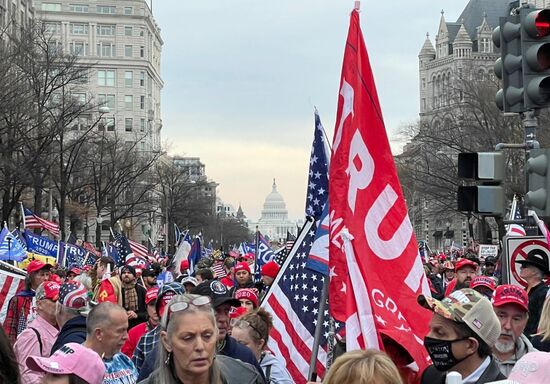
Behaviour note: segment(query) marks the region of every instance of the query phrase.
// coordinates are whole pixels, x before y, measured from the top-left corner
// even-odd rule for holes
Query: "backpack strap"
[[[43,346],[40,334],[37,329],[36,329],[32,327],[27,327],[30,329],[35,333],[38,340],[39,345],[40,349],[40,355],[43,356]]]
[[[271,364],[267,366],[265,373],[265,378],[266,376],[267,383],[268,383],[272,382],[270,381],[270,377],[272,365]]]

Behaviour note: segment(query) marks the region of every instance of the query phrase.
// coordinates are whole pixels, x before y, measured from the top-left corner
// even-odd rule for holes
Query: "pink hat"
[[[518,286],[510,284],[505,285],[501,285],[497,287],[493,297],[493,306],[498,307],[510,303],[519,305],[524,311],[529,311],[528,306],[529,300],[527,292],[522,288]]]
[[[235,294],[235,298],[238,300],[245,299],[252,301],[254,305],[254,309],[258,307],[258,296],[256,292],[252,289],[248,288],[241,288],[243,289],[238,289]]]
[[[234,268],[234,272],[236,273],[243,270],[248,271],[246,272],[251,273],[250,266],[245,262],[240,262],[236,264]]]
[[[508,378],[510,380],[516,381],[520,384],[541,384],[548,383],[548,378],[550,378],[550,353],[544,352],[532,352],[526,354],[516,362]]]
[[[57,375],[68,375],[73,374],[90,384],[102,384],[106,368],[104,363],[100,357],[96,352],[77,343],[68,343],[63,346],[50,357],[29,356],[26,361],[27,366],[34,371],[50,373]]]

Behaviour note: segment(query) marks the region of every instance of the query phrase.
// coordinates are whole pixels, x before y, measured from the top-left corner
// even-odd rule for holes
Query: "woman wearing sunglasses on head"
[[[169,303],[161,321],[161,328],[158,364],[157,368],[150,377],[139,384],[177,384],[182,383],[205,384],[260,384],[264,382],[252,365],[221,355],[216,355],[216,345],[218,331],[210,297],[189,294],[175,296]]]
[[[239,343],[243,344],[250,348],[256,356],[268,382],[276,384],[293,384],[294,382],[285,367],[284,363],[271,354],[267,349],[267,342],[269,338],[269,334],[273,326],[272,317],[266,310],[259,308],[232,321],[232,337],[236,339]]]

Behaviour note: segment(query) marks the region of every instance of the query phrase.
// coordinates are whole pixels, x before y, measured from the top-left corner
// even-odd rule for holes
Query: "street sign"
[[[527,253],[534,249],[542,249],[550,258],[550,252],[546,240],[544,236],[525,236],[509,237],[505,236],[505,252],[501,262],[502,262],[502,284],[513,284],[525,287],[527,287],[527,282],[520,277],[520,266],[517,261],[523,260],[527,257]]]
[[[498,255],[498,245],[484,244],[480,244],[479,247],[478,255],[481,261],[485,260],[485,258],[490,256],[495,257],[499,256]]]

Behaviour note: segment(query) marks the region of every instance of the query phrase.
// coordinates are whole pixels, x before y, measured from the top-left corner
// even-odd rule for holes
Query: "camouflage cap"
[[[447,319],[456,322],[464,323],[483,340],[491,347],[495,344],[500,334],[501,330],[500,322],[493,310],[491,302],[481,294],[474,290],[469,288],[459,290],[455,291],[440,301],[429,297],[419,296],[418,301],[424,307],[431,310]]]

